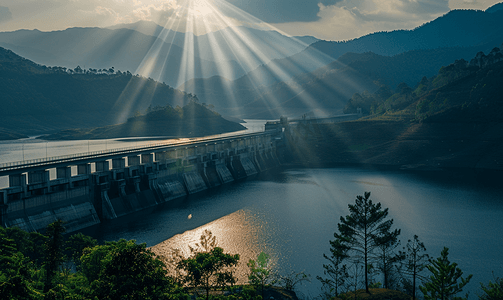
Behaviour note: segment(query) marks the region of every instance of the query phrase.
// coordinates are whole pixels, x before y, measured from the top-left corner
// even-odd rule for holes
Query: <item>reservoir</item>
[[[394,219],[394,228],[401,228],[401,249],[415,234],[424,243],[431,258],[437,258],[444,246],[449,248],[449,259],[462,269],[465,277],[469,274],[475,275],[464,291],[469,291],[472,299],[480,292],[479,282],[486,284],[493,279],[492,271],[497,278],[503,276],[503,260],[501,253],[503,246],[503,206],[501,178],[492,178],[490,185],[486,180],[475,179],[471,174],[439,172],[429,173],[396,171],[347,167],[336,167],[315,169],[283,166],[246,179],[231,183],[114,220],[108,221],[82,231],[102,241],[108,240],[131,239],[147,244],[157,254],[167,256],[172,249],[179,249],[188,254],[188,246],[196,243],[204,230],[209,230],[216,236],[218,244],[228,253],[239,253],[241,257],[238,273],[240,283],[246,282],[246,262],[263,251],[270,254],[274,271],[284,275],[294,272],[304,272],[311,275],[312,282],[300,286],[299,290],[306,298],[319,296],[321,286],[316,276],[323,276],[324,253],[329,254],[329,245],[341,217],[349,213],[348,204],[353,204],[356,196],[370,190],[372,202],[380,202],[384,208],[389,208],[388,218]],[[0,142],[0,163],[119,148],[139,146],[164,141],[147,139],[78,141],[48,141],[32,139]],[[263,121],[247,121],[248,130],[257,131],[262,129]],[[0,178],[0,187],[7,187],[7,178]],[[382,281],[377,276],[374,281]]]
[[[246,282],[246,262],[263,251],[270,254],[274,270],[281,274],[304,271],[312,276],[312,281],[298,288],[305,296],[314,297],[319,294],[321,285],[315,277],[323,274],[324,253],[329,253],[329,243],[341,217],[349,214],[348,205],[354,203],[355,197],[369,190],[372,194],[371,199],[389,209],[388,217],[394,219],[394,228],[401,229],[401,247],[416,234],[425,245],[430,257],[437,258],[444,246],[449,247],[449,261],[456,262],[466,275],[473,274],[473,279],[465,289],[474,297],[479,291],[479,282],[487,283],[493,279],[492,272],[497,276],[501,276],[503,263],[501,252],[503,245],[501,220],[503,216],[502,188],[488,185],[457,174],[423,174],[344,167],[319,169],[282,168],[183,199],[116,220],[105,222],[83,232],[101,240],[134,239],[151,247],[157,254],[168,255],[171,249],[177,248],[188,254],[188,244],[193,246],[206,228],[216,236],[218,244],[227,252],[241,255],[238,283]]]

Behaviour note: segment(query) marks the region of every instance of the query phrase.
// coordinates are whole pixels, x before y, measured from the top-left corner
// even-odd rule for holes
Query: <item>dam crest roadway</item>
[[[100,223],[102,220],[113,219],[175,199],[256,174],[279,164],[277,153],[278,148],[284,148],[283,130],[275,126],[275,129],[262,132],[238,134],[224,137],[215,136],[174,143],[161,143],[144,146],[101,151],[0,164],[0,176],[8,176],[9,186],[0,190],[0,224],[6,227],[16,227],[28,231],[41,231],[49,224],[58,219],[64,220],[68,233]],[[51,178],[49,169],[55,169],[55,178]]]

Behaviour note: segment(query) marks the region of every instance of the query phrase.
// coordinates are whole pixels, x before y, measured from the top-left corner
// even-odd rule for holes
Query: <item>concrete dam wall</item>
[[[22,173],[9,174],[9,187],[0,190],[1,225],[8,227],[16,226],[27,231],[42,231],[49,224],[58,219],[63,220],[68,233],[100,223],[102,220],[119,218],[135,212],[253,175],[279,165],[279,161],[276,153],[280,138],[270,135],[260,135],[249,138],[236,139],[210,144],[195,144],[138,154],[117,155],[108,159],[74,163],[56,166],[56,178],[51,179],[49,169],[32,170]]]

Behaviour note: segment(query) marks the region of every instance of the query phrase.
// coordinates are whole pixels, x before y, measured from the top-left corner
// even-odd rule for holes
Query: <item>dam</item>
[[[225,137],[210,137],[197,139],[187,142],[151,145],[85,153],[10,163],[0,164],[0,176],[8,176],[9,186],[0,190],[0,224],[6,227],[16,227],[28,231],[41,231],[49,224],[58,219],[64,220],[67,233],[97,224],[103,221],[117,218],[176,199],[253,175],[278,165],[279,161],[278,155],[284,147],[283,131],[279,128],[262,132],[241,134]],[[55,176],[50,176],[51,169]]]

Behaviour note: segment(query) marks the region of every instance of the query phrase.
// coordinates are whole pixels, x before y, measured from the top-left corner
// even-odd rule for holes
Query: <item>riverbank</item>
[[[310,167],[322,167],[328,165],[343,165],[378,166],[389,168],[407,170],[436,171],[455,170],[484,170],[503,171],[503,125],[488,123],[415,123],[408,121],[385,121],[365,120],[333,124],[303,124],[289,127],[286,132],[291,162]]]

